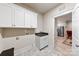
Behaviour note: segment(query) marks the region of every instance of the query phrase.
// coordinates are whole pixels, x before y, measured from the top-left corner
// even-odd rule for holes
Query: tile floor
[[[45,49],[41,50],[41,51],[36,48],[33,47],[27,51],[25,51],[14,56],[61,56],[63,55],[59,52],[55,50],[49,49],[47,46]]]

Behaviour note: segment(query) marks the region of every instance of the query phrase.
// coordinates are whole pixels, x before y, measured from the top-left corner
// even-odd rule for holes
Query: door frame
[[[73,12],[73,8],[72,10],[65,11],[54,16],[54,49],[55,47],[55,34],[56,36],[55,32],[57,32],[55,30],[56,18],[62,16]]]

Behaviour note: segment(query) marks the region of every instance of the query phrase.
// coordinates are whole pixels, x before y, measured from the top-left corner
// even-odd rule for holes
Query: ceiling
[[[30,7],[38,12],[43,13],[45,13],[50,10],[61,4],[62,3],[25,3],[23,4],[29,7]]]
[[[57,17],[56,20],[67,22],[72,21],[72,13],[67,13],[69,14],[66,14],[62,16]]]

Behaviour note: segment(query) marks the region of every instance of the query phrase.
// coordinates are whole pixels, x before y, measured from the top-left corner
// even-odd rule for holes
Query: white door
[[[0,27],[10,27],[11,26],[11,22],[12,18],[11,19],[12,13],[12,8],[7,4],[0,4]]]
[[[18,6],[15,6],[15,12],[14,10],[15,14],[14,13],[15,17],[15,22],[14,26],[17,27],[24,27],[24,9]]]
[[[79,4],[77,4],[74,9],[72,13],[72,34],[73,32],[72,37],[72,44],[73,50],[72,50],[75,55],[79,55]]]

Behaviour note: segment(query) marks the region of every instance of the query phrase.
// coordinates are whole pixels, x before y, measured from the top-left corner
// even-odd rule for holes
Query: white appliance
[[[40,32],[39,33],[35,33],[35,37],[36,47],[40,50],[41,50],[47,47],[48,45],[48,33]]]

